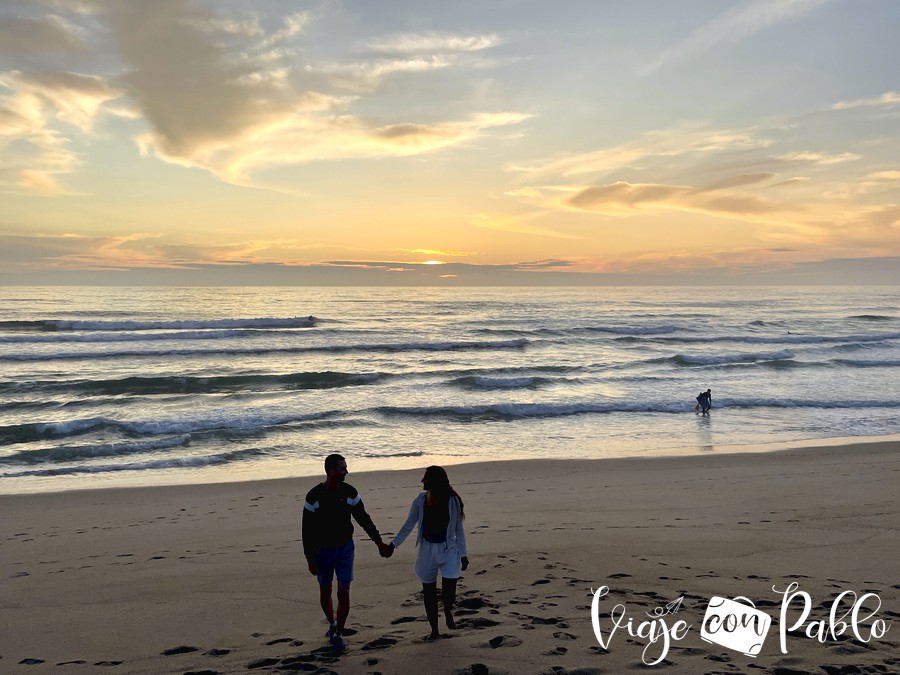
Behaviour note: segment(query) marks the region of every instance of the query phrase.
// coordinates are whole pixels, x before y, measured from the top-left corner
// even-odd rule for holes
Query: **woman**
[[[407,520],[390,545],[391,552],[403,542],[411,532],[414,525],[419,524],[416,543],[418,550],[415,565],[415,575],[422,582],[424,603],[431,631],[425,640],[433,640],[441,636],[438,629],[437,571],[440,571],[442,579],[442,597],[447,628],[456,628],[452,613],[455,602],[456,587],[460,571],[468,568],[467,548],[462,523],[465,516],[462,500],[451,486],[446,472],[441,466],[429,466],[422,479],[424,491],[413,500]]]

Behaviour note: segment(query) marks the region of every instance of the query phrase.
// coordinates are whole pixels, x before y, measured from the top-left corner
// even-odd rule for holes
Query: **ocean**
[[[210,482],[322,474],[322,458],[335,451],[347,457],[350,471],[407,468],[490,459],[611,457],[726,452],[742,446],[823,439],[900,434],[900,287],[788,287],[411,288],[210,288],[2,287],[0,299],[0,494],[87,488]],[[696,395],[710,387],[714,407],[707,416],[694,413]]]

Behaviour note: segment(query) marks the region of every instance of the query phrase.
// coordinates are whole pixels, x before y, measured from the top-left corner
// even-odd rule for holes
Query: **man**
[[[349,613],[350,599],[349,592],[353,574],[354,550],[352,516],[377,546],[382,557],[389,557],[391,551],[383,541],[374,523],[366,511],[358,491],[344,480],[348,473],[346,460],[340,454],[331,454],[325,460],[326,480],[313,488],[307,493],[302,520],[302,532],[303,546],[310,573],[317,576],[320,587],[320,604],[330,627],[326,634],[335,650],[343,650],[345,645],[341,636]],[[332,600],[332,583],[335,575],[338,581],[338,609],[335,617]]]
[[[707,389],[706,392],[702,392],[697,398],[698,403],[701,409],[702,413],[706,413],[710,410],[711,406],[711,389]]]

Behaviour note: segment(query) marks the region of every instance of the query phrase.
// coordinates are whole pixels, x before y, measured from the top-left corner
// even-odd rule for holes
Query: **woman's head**
[[[449,479],[445,469],[442,467],[433,465],[427,468],[422,479],[423,486],[426,490],[441,493],[449,493],[450,487]]]
[[[434,465],[428,467],[423,475],[422,482],[423,486],[426,491],[426,507],[433,508],[440,504],[442,508],[446,504],[450,497],[454,497],[458,500],[461,518],[465,519],[464,507],[462,499],[450,484],[446,470],[442,467]]]

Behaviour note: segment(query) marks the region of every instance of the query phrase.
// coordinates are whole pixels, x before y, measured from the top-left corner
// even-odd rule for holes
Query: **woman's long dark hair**
[[[433,508],[437,505],[446,505],[451,496],[456,497],[459,501],[461,519],[465,518],[463,501],[459,495],[450,485],[449,478],[444,468],[439,466],[434,465],[427,468],[425,474],[428,486],[425,503],[427,508]]]

